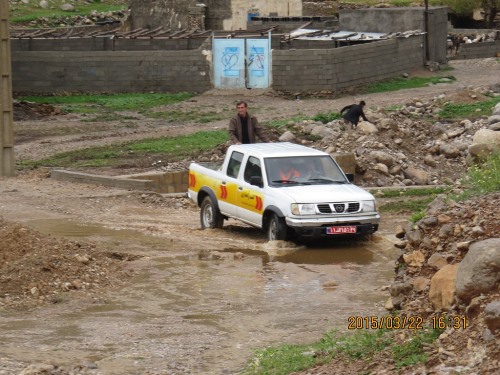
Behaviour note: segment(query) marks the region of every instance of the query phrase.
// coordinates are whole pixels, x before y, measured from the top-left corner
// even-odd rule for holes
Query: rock
[[[286,131],[286,132],[282,134],[279,138],[279,141],[282,142],[293,142],[296,138],[294,134],[290,131]]]
[[[431,278],[429,294],[429,298],[434,308],[434,309],[449,310],[454,305],[455,299],[455,282],[457,275],[458,264],[451,265],[446,265],[441,269]]]
[[[49,8],[49,4],[48,1],[44,0],[42,0],[41,2],[40,0],[39,6],[43,9],[47,9]]]
[[[484,312],[484,320],[489,330],[494,334],[500,333],[500,300],[496,300],[486,305]]]
[[[500,115],[500,103],[497,103],[494,108],[492,113],[494,114],[492,115]]]
[[[432,155],[428,154],[424,159],[424,163],[429,166],[434,167],[438,166],[436,161],[433,157]]]
[[[426,172],[420,169],[412,167],[410,167],[403,171],[405,178],[409,179],[415,183],[417,185],[427,185],[429,182],[429,174]]]
[[[446,128],[442,123],[438,122],[436,122],[431,128],[431,134],[435,136],[438,136],[445,133],[446,132]]]
[[[394,158],[389,154],[385,152],[381,151],[374,151],[370,153],[370,155],[374,160],[387,166],[387,167],[391,167],[394,163]]]
[[[365,134],[373,134],[378,132],[378,131],[377,127],[373,124],[367,121],[363,121],[359,123],[358,122],[357,129],[358,129]]]
[[[406,237],[406,238],[412,246],[416,247],[421,243],[422,239],[422,234],[421,230],[417,229],[415,230],[414,230],[407,232]]]
[[[429,284],[429,279],[425,277],[421,276],[420,276],[413,279],[412,282],[413,287],[416,292],[421,292],[427,289],[427,288]]]
[[[384,164],[380,163],[377,163],[374,168],[374,170],[378,171],[383,174],[385,175],[389,175],[389,171],[388,167]]]
[[[500,115],[493,115],[495,116],[490,116],[487,121],[489,126],[490,125],[495,124],[500,122]]]
[[[500,238],[492,238],[474,243],[470,246],[469,250],[460,264],[458,270],[458,274],[456,282],[456,292],[459,299],[467,303],[473,298],[483,293],[490,292],[500,282]]]
[[[439,214],[437,218],[439,224],[446,224],[450,222],[451,221],[451,217],[449,215],[443,214]]]
[[[395,232],[395,236],[400,239],[404,238],[406,231],[404,227],[400,225],[399,224],[396,228]]]
[[[473,139],[473,144],[491,144],[500,145],[500,133],[487,129],[480,129],[474,134]]]
[[[392,297],[389,297],[385,304],[385,306],[384,306],[386,310],[390,311],[394,309],[394,305],[392,301]]]
[[[401,249],[405,249],[408,244],[408,241],[399,241],[394,243],[394,247]]]
[[[454,145],[448,144],[442,144],[440,148],[440,153],[446,157],[447,158],[457,158],[459,155],[460,157],[460,150],[456,147]]]
[[[498,123],[491,124],[488,128],[489,130],[496,131],[500,131],[500,122],[496,122]]]
[[[429,258],[427,261],[428,265],[434,269],[438,270],[441,269],[448,264],[447,260],[440,254],[436,253],[433,253]]]
[[[423,264],[425,260],[425,256],[422,252],[417,250],[412,252],[413,253],[405,254],[403,256],[404,261],[408,266],[413,267],[421,267]]]
[[[312,129],[311,134],[323,137],[326,137],[330,135],[334,135],[335,133],[333,130],[325,126],[319,125],[321,126],[316,126]]]
[[[66,4],[62,4],[60,7],[61,10],[69,12],[73,12],[75,9],[75,8],[72,4],[64,3]]]
[[[469,249],[470,245],[470,241],[465,241],[463,242],[458,242],[456,245],[458,250],[463,251],[467,251]]]

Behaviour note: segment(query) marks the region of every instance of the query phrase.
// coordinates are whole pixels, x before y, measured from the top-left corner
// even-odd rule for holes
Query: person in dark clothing
[[[362,117],[364,121],[368,121],[363,111],[363,109],[366,104],[364,101],[360,101],[360,103],[359,104],[355,104],[349,105],[343,108],[340,112],[340,113],[344,115],[342,116],[345,121],[352,124],[354,128],[355,127],[356,127],[359,121],[359,118]]]
[[[259,123],[256,117],[249,114],[247,110],[248,104],[243,101],[239,101],[236,106],[237,110],[237,114],[229,121],[229,134],[231,142],[235,144],[242,144],[255,143],[256,139],[256,135],[262,142],[270,142]]]

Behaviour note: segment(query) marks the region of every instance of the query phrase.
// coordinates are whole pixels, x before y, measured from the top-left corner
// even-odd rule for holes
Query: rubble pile
[[[38,103],[26,101],[21,101],[13,100],[13,117],[14,121],[30,120],[34,120],[50,116],[58,115],[62,113],[61,109],[50,104]]]
[[[422,317],[427,322],[440,322],[445,331],[433,347],[427,348],[431,359],[426,365],[442,372],[447,368],[461,369],[461,373],[493,374],[500,366],[500,293],[499,289],[500,275],[500,214],[498,210],[500,203],[500,192],[487,195],[460,202],[446,200],[445,196],[440,196],[429,206],[425,217],[407,228],[397,227],[396,236],[400,239],[394,245],[404,250],[396,265],[396,277],[390,288],[391,296],[386,305],[387,309],[401,310],[403,314]]]

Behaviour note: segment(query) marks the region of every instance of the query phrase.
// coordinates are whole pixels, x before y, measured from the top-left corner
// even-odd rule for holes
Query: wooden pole
[[[13,133],[13,115],[12,92],[11,65],[10,40],[9,15],[9,9],[8,0],[0,0],[0,176],[14,176],[14,156]]]

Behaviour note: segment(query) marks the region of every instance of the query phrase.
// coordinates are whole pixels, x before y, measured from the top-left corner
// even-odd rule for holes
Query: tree
[[[456,13],[462,15],[468,15],[472,14],[475,9],[482,8],[486,14],[486,18],[489,29],[494,26],[494,20],[497,14],[500,10],[500,0],[443,0],[442,3],[448,6]]]

